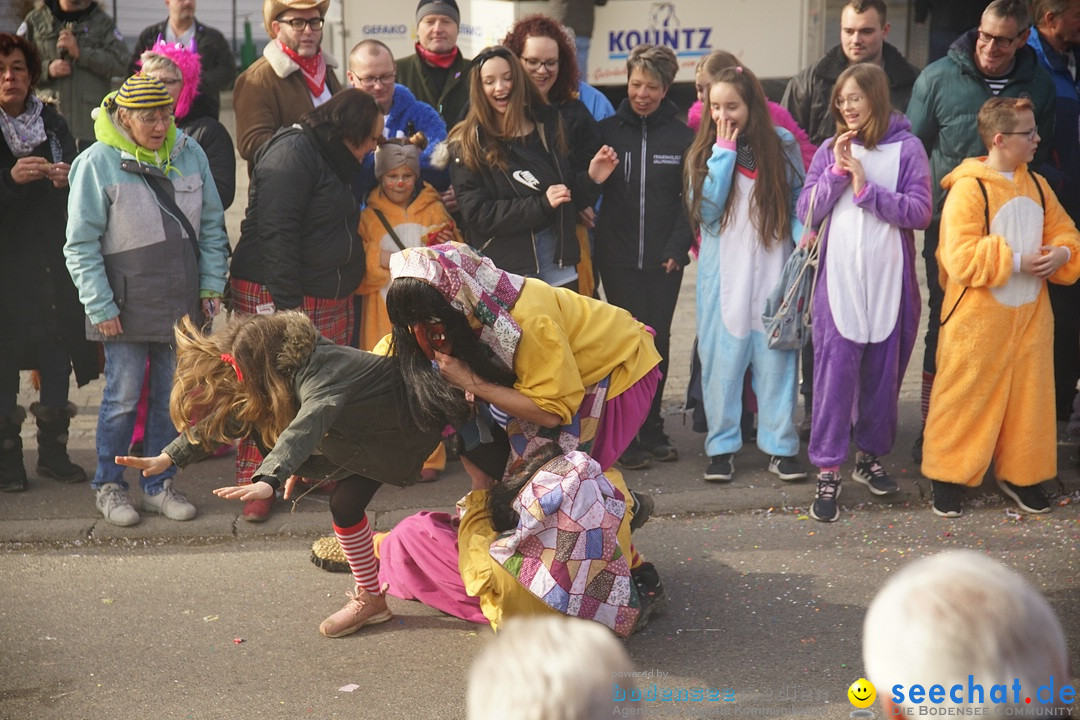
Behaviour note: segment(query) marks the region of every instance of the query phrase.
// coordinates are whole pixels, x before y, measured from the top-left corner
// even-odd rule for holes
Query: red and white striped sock
[[[374,552],[371,530],[366,516],[357,524],[346,529],[333,524],[334,531],[342,547],[357,585],[374,594],[379,594],[378,565]]]

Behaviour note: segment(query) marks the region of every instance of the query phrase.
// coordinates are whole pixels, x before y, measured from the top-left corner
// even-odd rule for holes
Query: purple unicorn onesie
[[[867,184],[855,195],[850,175],[834,170],[833,139],[827,140],[816,152],[798,203],[799,217],[805,219],[810,209],[812,190],[816,189],[810,225],[817,228],[829,212],[832,216],[822,237],[819,272],[813,304],[814,389],[812,431],[808,450],[811,462],[822,469],[839,467],[846,459],[852,437],[863,461],[880,469],[876,457],[890,453],[896,436],[900,385],[915,342],[922,307],[915,267],[914,229],[925,229],[931,218],[930,168],[923,145],[912,133],[906,116],[893,112],[884,136],[872,150],[853,139],[852,154],[863,166]],[[865,479],[853,478],[867,485],[874,494],[890,494]]]

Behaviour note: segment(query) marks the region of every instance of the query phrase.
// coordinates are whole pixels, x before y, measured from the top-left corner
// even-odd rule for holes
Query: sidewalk
[[[177,475],[176,486],[199,508],[198,518],[181,523],[146,514],[135,527],[122,528],[106,525],[96,510],[88,484],[70,486],[33,476],[37,457],[34,425],[30,420],[23,427],[26,466],[31,479],[27,493],[0,494],[0,543],[47,543],[76,545],[89,542],[158,541],[195,544],[270,535],[311,535],[328,533],[330,526],[326,496],[310,494],[289,513],[290,503],[278,502],[274,515],[264,524],[250,524],[240,519],[241,503],[217,499],[209,490],[233,483],[233,457],[205,461]],[[629,486],[655,494],[657,513],[666,515],[705,514],[723,512],[805,512],[814,495],[813,480],[795,484],[782,482],[765,470],[768,458],[752,445],[737,454],[734,481],[728,485],[708,484],[701,479],[709,459],[703,455],[703,436],[692,432],[689,419],[681,414],[689,372],[689,358],[694,336],[696,264],[686,270],[672,331],[672,355],[665,395],[666,427],[681,455],[679,462],[656,464],[649,470],[625,473]],[[903,491],[888,502],[872,499],[866,488],[847,482],[841,504],[846,510],[888,512],[891,507],[929,507],[930,487],[910,458],[910,450],[920,425],[919,402],[923,345],[921,332],[901,390],[899,434],[893,454],[885,461],[889,470],[900,483]],[[402,489],[386,486],[373,500],[368,511],[377,529],[388,529],[401,518],[420,509],[448,509],[468,490],[468,478],[456,462],[437,483]],[[94,436],[103,384],[101,378],[80,389],[72,388],[71,400],[80,410],[72,424],[70,446],[72,458],[92,474],[95,465]],[[1074,502],[1080,501],[1080,474],[1077,470],[1075,444],[1060,442],[1059,447],[1059,474],[1062,488]],[[232,244],[236,243],[247,198],[247,163],[237,156],[236,202],[225,215]],[[964,503],[970,511],[986,504],[1005,512],[1011,507],[990,481]],[[18,404],[26,406],[37,398],[24,372]],[[232,132],[234,128],[230,94],[222,97],[222,121]],[[1054,509],[1056,513],[1076,513],[1071,505]],[[135,470],[128,470],[128,481],[137,489]],[[853,468],[853,459],[843,468],[846,474]],[[138,507],[139,491],[131,493]]]

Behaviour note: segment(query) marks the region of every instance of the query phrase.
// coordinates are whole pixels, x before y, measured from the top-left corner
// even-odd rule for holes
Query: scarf
[[[41,115],[44,107],[43,101],[31,94],[27,97],[26,108],[21,115],[12,117],[0,108],[0,130],[13,155],[17,158],[28,157],[38,145],[50,138],[53,162],[60,162],[62,158],[57,139],[48,137]]]
[[[604,476],[595,460],[583,452],[575,451],[547,463],[530,480],[513,501],[512,507],[521,516],[518,527],[494,540],[489,549],[490,556],[546,605],[563,614],[601,622],[623,638],[629,635],[640,612],[640,602],[632,580],[627,557],[618,543],[617,534],[626,510],[625,497]]]
[[[740,135],[736,140],[736,167],[739,172],[750,178],[756,178],[757,174],[756,158],[751,147],[747,141]]]
[[[458,49],[456,45],[450,53],[442,54],[434,53],[426,50],[418,42],[415,47],[417,53],[424,62],[432,66],[447,70],[454,62],[458,55]]]
[[[317,98],[321,96],[325,90],[326,70],[325,60],[321,52],[310,58],[300,56],[293,50],[286,46],[278,39],[279,48],[292,60],[297,64],[301,71],[304,81],[313,97]]]
[[[520,296],[525,278],[499,269],[488,259],[469,246],[461,243],[452,242],[428,247],[408,248],[391,256],[390,265],[391,278],[410,277],[422,280],[435,287],[450,304],[465,315],[471,327],[481,341],[510,369],[514,368],[513,359],[523,331],[508,311]]]

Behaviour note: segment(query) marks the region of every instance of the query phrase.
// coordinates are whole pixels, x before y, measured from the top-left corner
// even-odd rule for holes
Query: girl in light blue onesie
[[[795,458],[800,446],[794,422],[797,393],[798,351],[769,349],[761,318],[766,299],[777,283],[801,226],[794,211],[805,175],[798,144],[788,131],[773,125],[762,86],[748,69],[734,66],[716,75],[708,91],[711,122],[703,122],[686,160],[686,191],[691,219],[700,225],[701,239],[697,285],[697,327],[707,425],[706,450],[711,460],[704,479],[725,483],[733,477],[733,456],[742,446],[740,424],[743,377],[749,365],[759,408],[757,445],[770,456],[769,470],[787,482],[806,478],[806,473]]]

